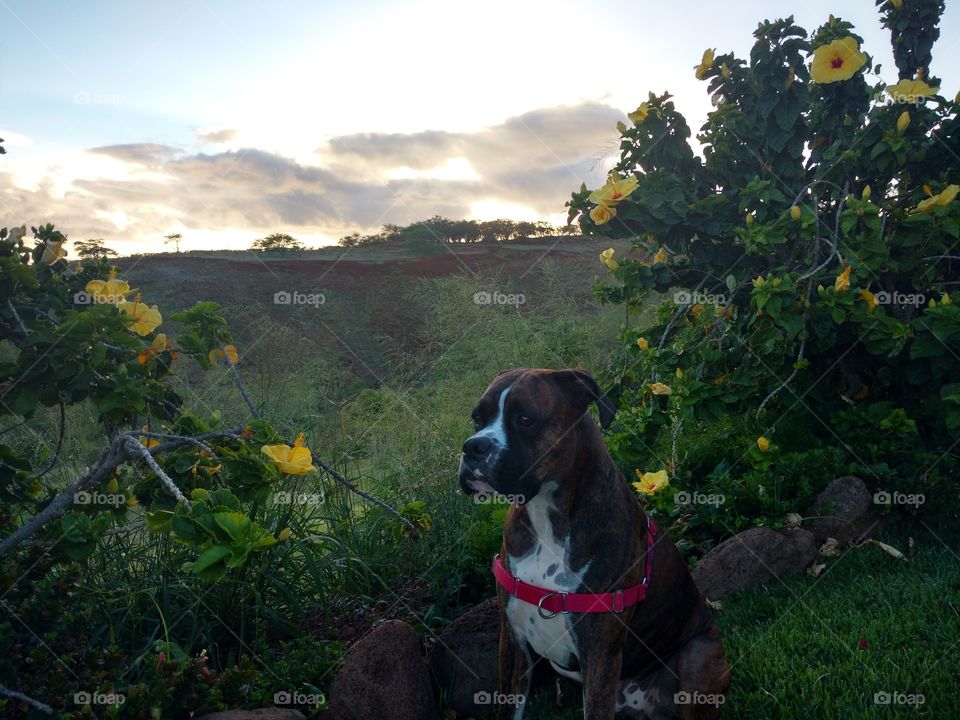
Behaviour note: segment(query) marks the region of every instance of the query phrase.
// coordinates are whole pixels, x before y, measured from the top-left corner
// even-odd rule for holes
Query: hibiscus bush
[[[599,298],[637,313],[655,297],[661,301],[651,327],[628,324],[622,333],[624,352],[608,378],[621,411],[608,440],[623,465],[640,469],[641,490],[666,511],[685,513],[717,534],[729,534],[746,524],[775,522],[812,495],[835,473],[857,472],[876,490],[925,493],[925,509],[957,502],[955,441],[960,427],[960,309],[950,293],[960,291],[960,202],[960,98],[946,97],[931,65],[943,0],[883,0],[877,4],[884,26],[891,31],[895,70],[876,65],[851,24],[835,16],[810,34],[789,18],[759,24],[748,60],[708,48],[694,72],[706,84],[714,107],[698,135],[700,155],[690,146],[691,129],[667,93],[653,94],[620,125],[620,156],[603,188],[576,191],[567,206],[584,233],[629,240],[632,251],[623,258],[610,249],[600,256],[609,276],[595,287]],[[725,503],[682,505],[647,473],[667,471],[672,489],[724,493]]]

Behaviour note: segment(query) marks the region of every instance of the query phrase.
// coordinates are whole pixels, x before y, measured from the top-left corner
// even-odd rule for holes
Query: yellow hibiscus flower
[[[594,223],[598,225],[603,225],[610,221],[616,214],[616,208],[601,204],[599,204],[589,211],[589,216]]]
[[[147,348],[138,354],[138,360],[139,364],[146,364],[151,357],[172,347],[172,343],[170,343],[164,333],[158,333],[152,341],[150,348]]]
[[[847,265],[844,270],[835,280],[835,290],[838,292],[843,292],[850,288],[850,277],[852,270],[851,266]]]
[[[603,187],[593,191],[589,196],[588,200],[593,203],[599,205],[604,205],[610,207],[615,205],[628,196],[637,188],[638,182],[637,176],[631,176],[624,179],[615,179],[617,176],[612,176]]]
[[[621,120],[616,123],[616,127],[618,131],[621,135],[623,134],[627,131],[627,127],[626,126]]]
[[[710,70],[714,62],[715,56],[715,51],[712,49],[706,49],[703,54],[701,62],[695,71],[696,79],[701,80],[705,77],[706,73]]]
[[[208,354],[208,359],[212,365],[217,365],[220,360],[227,358],[229,359],[231,364],[234,365],[238,364],[239,358],[236,348],[231,344],[229,345],[225,345],[223,349],[217,348],[212,349]]]
[[[664,264],[668,263],[668,256],[664,248],[661,246],[658,250],[658,252],[654,255],[653,260],[653,264]]]
[[[643,337],[639,337],[636,342],[638,346],[641,350],[645,351],[649,350],[649,343],[647,339]]]
[[[261,452],[267,456],[278,468],[282,473],[294,475],[301,475],[316,471],[317,468],[312,465],[312,458],[311,451],[304,446],[305,438],[302,432],[296,439],[293,447],[283,444],[269,445],[261,447]]]
[[[960,185],[953,184],[944,189],[941,193],[932,196],[920,202],[911,212],[932,212],[935,206],[945,206],[953,202],[960,190]]]
[[[860,51],[858,42],[850,35],[814,49],[814,57],[810,72],[813,81],[822,84],[827,84],[839,81],[846,81],[853,77],[867,62],[867,56]]]
[[[125,301],[118,304],[120,311],[132,317],[131,329],[139,335],[143,336],[148,334],[157,328],[162,322],[162,317],[156,305],[148,306],[140,301],[140,295],[138,294],[134,301]]]
[[[85,290],[93,299],[97,304],[118,304],[125,301],[126,296],[134,292],[126,281],[116,279],[112,273],[108,280],[91,280],[85,285]]]
[[[66,239],[59,241],[47,241],[44,247],[44,251],[41,258],[40,263],[44,265],[52,265],[65,257],[67,253],[63,248]]]
[[[940,88],[931,86],[927,83],[919,79],[904,79],[893,85],[888,85],[885,90],[895,102],[914,103],[920,98],[930,97],[938,93]]]
[[[651,496],[665,489],[669,484],[669,478],[666,469],[656,472],[641,473],[639,469],[635,469],[635,473],[640,481],[633,483],[633,487],[641,494]]]
[[[619,266],[617,261],[612,258],[616,251],[612,248],[608,248],[600,253],[600,261],[610,270],[616,270]]]
[[[642,124],[646,119],[649,113],[649,104],[645,102],[639,105],[634,112],[628,114],[629,120],[635,125]]]
[[[756,443],[761,452],[767,453],[770,449],[770,443],[768,439],[762,436],[757,439]]]
[[[878,305],[875,295],[867,289],[862,289],[858,291],[858,296],[866,302],[868,313],[872,313]]]
[[[672,395],[672,389],[668,386],[662,383],[656,382],[658,383],[647,383],[647,386],[651,391],[654,395]]]

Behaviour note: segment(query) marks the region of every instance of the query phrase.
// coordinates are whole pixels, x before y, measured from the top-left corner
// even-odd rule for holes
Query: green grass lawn
[[[724,718],[837,718],[857,720],[891,717],[957,718],[960,714],[960,556],[956,551],[956,537],[920,526],[915,530],[916,554],[898,562],[872,543],[826,560],[828,567],[819,579],[797,575],[726,599],[717,615],[733,677],[724,710]],[[558,709],[552,688],[534,696],[527,717],[536,720],[581,718],[581,692],[576,683],[561,684],[564,701]],[[876,693],[923,696],[922,705],[875,704]],[[891,532],[883,541],[907,551],[907,534]]]

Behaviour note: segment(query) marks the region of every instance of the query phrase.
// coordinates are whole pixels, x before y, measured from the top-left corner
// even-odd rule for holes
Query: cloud
[[[223,129],[216,131],[204,131],[196,130],[195,134],[198,139],[203,142],[213,144],[224,144],[232,141],[238,132],[234,129]]]
[[[605,104],[589,103],[532,111],[476,132],[427,131],[409,134],[357,134],[333,138],[317,151],[317,164],[310,164],[255,148],[193,154],[169,145],[146,143],[97,147],[87,152],[120,161],[135,171],[115,177],[73,177],[66,192],[55,190],[55,183],[42,183],[34,189],[25,189],[9,174],[0,174],[0,207],[17,208],[22,217],[0,219],[0,224],[53,221],[73,237],[103,237],[121,249],[124,239],[155,242],[173,228],[185,232],[236,229],[240,243],[274,231],[333,239],[352,232],[375,230],[385,223],[405,224],[437,214],[466,218],[478,202],[510,203],[546,216],[562,213],[565,200],[581,182],[602,177],[595,169],[595,157],[616,142],[612,128],[621,113]],[[456,180],[430,176],[430,172],[389,177],[387,172],[398,167],[426,171],[446,165],[453,158],[463,158],[475,172]],[[110,218],[125,217],[124,225],[110,228]]]

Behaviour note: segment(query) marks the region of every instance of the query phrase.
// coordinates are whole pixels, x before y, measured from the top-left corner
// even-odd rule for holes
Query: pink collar
[[[640,584],[627,588],[607,593],[570,593],[553,590],[526,583],[510,574],[499,555],[494,556],[492,570],[498,584],[510,594],[524,602],[537,606],[539,614],[547,620],[559,613],[593,613],[608,612],[619,613],[645,599],[651,573],[654,539],[657,528],[652,518],[647,517],[647,545],[645,574]]]

